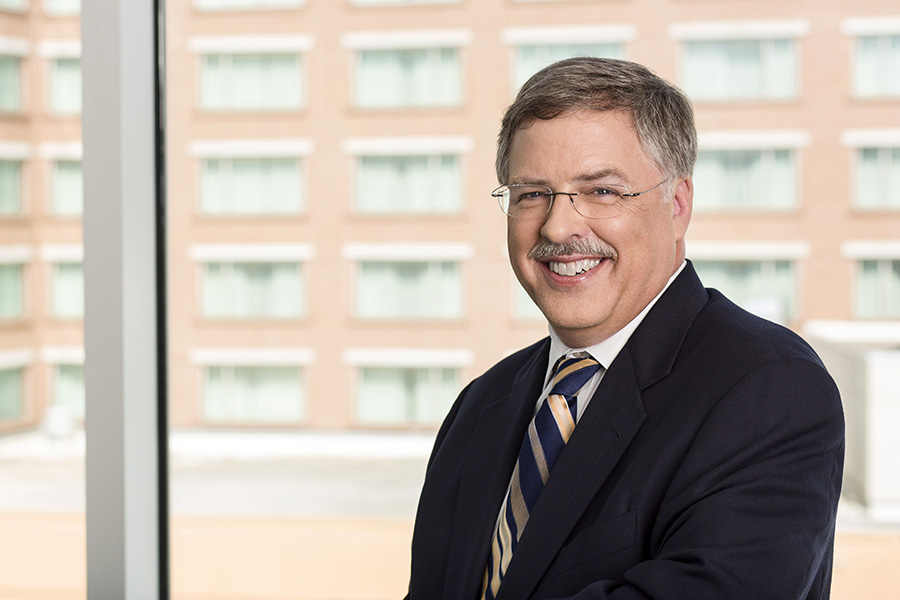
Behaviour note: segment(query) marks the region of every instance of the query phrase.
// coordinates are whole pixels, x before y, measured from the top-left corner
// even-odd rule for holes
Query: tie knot
[[[592,357],[584,352],[562,357],[557,364],[552,387],[550,394],[556,394],[568,397],[575,395],[598,371],[601,365]]]

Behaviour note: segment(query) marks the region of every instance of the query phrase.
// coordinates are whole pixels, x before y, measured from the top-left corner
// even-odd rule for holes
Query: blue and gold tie
[[[576,394],[600,368],[600,364],[586,353],[578,353],[560,359],[556,364],[552,387],[547,399],[538,410],[528,428],[514,469],[509,491],[504,501],[492,541],[492,545],[482,586],[482,600],[493,600],[509,565],[510,560],[539,495],[550,475],[550,471],[574,430],[576,414]]]

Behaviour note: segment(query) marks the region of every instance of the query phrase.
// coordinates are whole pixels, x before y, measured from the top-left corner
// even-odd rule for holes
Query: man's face
[[[684,259],[684,237],[691,215],[692,181],[688,178],[673,180],[641,196],[621,199],[623,208],[615,217],[587,218],[578,213],[566,195],[557,196],[549,213],[537,218],[508,218],[508,244],[511,263],[517,277],[565,345],[576,348],[585,347],[606,339],[630,322],[661,290]],[[593,182],[627,186],[632,193],[650,189],[667,177],[642,150],[629,115],[621,111],[579,111],[548,120],[538,120],[516,132],[511,142],[508,183],[544,184],[556,192],[575,192]],[[574,254],[562,254],[558,244],[575,243]],[[535,256],[532,251],[543,246],[550,256]]]

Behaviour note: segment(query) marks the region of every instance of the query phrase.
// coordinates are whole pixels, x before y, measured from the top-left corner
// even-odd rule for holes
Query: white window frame
[[[195,106],[204,111],[212,113],[254,111],[294,112],[304,110],[309,104],[309,72],[307,56],[315,45],[313,36],[305,34],[280,35],[273,34],[268,36],[250,35],[193,36],[187,39],[187,50],[196,56],[195,99]],[[230,107],[219,109],[209,109],[204,107],[202,94],[204,58],[209,55],[235,55],[238,54],[296,54],[302,79],[300,101],[298,106],[273,109],[260,108],[246,109]]]
[[[53,63],[58,59],[81,59],[82,47],[81,41],[76,39],[68,40],[46,40],[39,43],[37,47],[37,55],[44,59],[46,76],[45,89],[45,104],[44,108],[49,114],[60,117],[78,117],[81,111],[67,111],[61,112],[54,110],[53,105],[54,86],[53,75]]]
[[[355,159],[354,170],[359,168],[359,158],[371,156],[398,156],[403,157],[451,155],[459,159],[461,197],[458,211],[454,213],[410,213],[399,211],[384,214],[392,216],[414,214],[418,217],[427,217],[434,214],[444,217],[454,214],[462,214],[465,210],[465,196],[464,192],[465,168],[463,157],[471,152],[474,146],[473,138],[466,136],[408,136],[404,137],[390,137],[348,138],[342,144],[342,151]],[[378,214],[360,213],[357,209],[354,199],[356,195],[355,177],[351,177],[349,183],[349,196],[354,213],[368,216],[381,216]]]
[[[56,163],[62,161],[83,162],[83,142],[65,142],[43,143],[38,148],[38,155],[48,166],[44,171],[44,181],[46,194],[44,199],[46,212],[58,218],[81,218],[78,216],[57,214],[53,205],[53,171]]]
[[[341,46],[353,53],[349,87],[353,106],[362,110],[392,110],[421,109],[428,110],[450,108],[461,105],[466,101],[466,71],[462,49],[471,45],[474,37],[469,29],[435,29],[433,30],[400,30],[387,33],[382,31],[361,31],[345,33],[340,38]],[[414,50],[441,49],[450,48],[456,49],[459,66],[459,103],[454,105],[422,106],[393,106],[377,107],[359,106],[354,91],[359,65],[359,52],[374,50]]]
[[[28,88],[29,84],[26,71],[23,67],[32,47],[27,39],[0,35],[0,56],[12,57],[19,60],[19,105],[17,109],[13,111],[9,111],[8,114],[22,114],[28,105]]]
[[[348,243],[343,246],[341,254],[344,259],[353,263],[354,272],[353,283],[353,298],[356,298],[359,276],[360,262],[396,262],[429,263],[452,262],[460,265],[460,291],[461,313],[458,317],[436,319],[428,317],[420,319],[430,321],[452,321],[463,317],[465,313],[466,299],[465,279],[462,267],[464,261],[470,260],[474,254],[474,247],[469,243],[458,242],[416,243],[396,242],[398,243]],[[355,316],[356,318],[368,321],[370,318]],[[394,319],[395,317],[380,317],[378,319]],[[356,316],[355,299],[353,312]]]
[[[707,240],[697,241],[689,240],[687,244],[687,258],[699,261],[732,261],[769,262],[785,261],[793,263],[795,281],[794,298],[795,312],[787,316],[792,320],[802,319],[803,295],[803,287],[801,262],[811,256],[811,245],[805,241],[779,240],[763,240],[729,241]]]
[[[900,16],[880,16],[876,17],[853,17],[844,19],[840,26],[842,33],[853,38],[854,50],[859,37],[872,37],[895,36],[900,35]],[[856,65],[855,54],[851,53],[849,70],[850,74],[851,93],[854,97],[864,99],[896,99],[897,95],[859,95],[855,89],[854,82]]]
[[[194,140],[187,145],[187,155],[196,162],[195,189],[195,208],[198,214],[212,218],[242,218],[248,216],[244,214],[220,213],[211,214],[204,211],[202,206],[203,180],[203,161],[210,159],[285,158],[298,159],[301,180],[300,184],[304,201],[299,211],[295,213],[260,213],[264,216],[283,218],[308,213],[309,183],[306,165],[308,157],[314,152],[315,146],[311,138],[262,138],[253,139]]]
[[[314,260],[316,253],[314,245],[310,243],[242,243],[238,244],[191,244],[188,248],[188,258],[197,265],[198,274],[196,281],[197,314],[207,318],[220,319],[216,317],[206,317],[203,312],[203,268],[208,263],[277,263],[297,264],[300,269],[302,292],[307,296],[300,298],[302,311],[297,315],[286,318],[290,320],[306,318],[309,313],[308,298],[309,282],[302,264]],[[251,316],[226,317],[226,319],[264,319],[268,317]]]
[[[761,151],[789,150],[795,153],[795,205],[785,209],[776,208],[768,209],[751,207],[741,210],[721,208],[697,211],[701,214],[722,214],[768,212],[796,212],[803,206],[803,163],[799,153],[811,144],[811,134],[803,130],[739,130],[729,131],[698,131],[698,146],[700,151],[740,151],[744,150]]]
[[[347,348],[342,353],[342,362],[353,368],[354,402],[353,419],[359,422],[358,405],[361,381],[361,369],[368,368],[424,369],[457,369],[461,376],[463,370],[471,367],[475,361],[474,353],[470,349],[448,348],[401,348],[391,347],[373,348]],[[404,426],[414,425],[418,422],[403,422]],[[386,423],[384,425],[372,424],[374,426],[392,427]]]
[[[211,14],[221,13],[252,12],[270,12],[286,10],[294,10],[306,6],[308,0],[282,0],[282,4],[269,6],[240,6],[234,7],[230,6],[220,7],[216,7],[214,3],[204,2],[201,0],[192,0],[192,7],[199,12]]]
[[[309,404],[309,369],[316,361],[316,352],[308,347],[263,347],[259,348],[247,347],[196,347],[189,350],[188,360],[198,371],[200,393],[196,416],[201,423],[206,421],[203,404],[205,397],[203,393],[205,382],[205,369],[212,367],[297,367],[301,373],[301,385],[307,389],[301,391],[307,403],[303,408],[303,413],[308,414]]]
[[[461,4],[462,0],[348,0],[351,6],[362,8],[377,7],[417,6],[434,5]]]
[[[29,204],[29,183],[27,174],[28,170],[28,162],[32,155],[32,146],[27,143],[0,140],[0,160],[12,162],[18,162],[20,165],[20,186],[19,213],[0,215],[0,220],[23,218],[31,208]]]
[[[810,33],[811,25],[807,19],[786,19],[781,20],[712,21],[706,22],[677,22],[670,25],[668,31],[669,38],[681,43],[679,51],[684,54],[684,43],[699,41],[718,41],[722,42],[746,40],[770,40],[787,39],[795,41],[796,75],[796,82],[794,94],[785,98],[772,98],[764,96],[757,98],[741,98],[701,99],[702,103],[761,102],[777,102],[794,101],[802,96],[804,75],[802,69],[803,63],[799,41]],[[683,60],[679,60],[679,80],[684,82]]]
[[[844,131],[841,135],[841,141],[844,146],[852,150],[851,163],[851,173],[849,195],[854,210],[868,212],[884,210],[891,211],[896,211],[897,207],[859,207],[857,193],[858,177],[858,152],[864,149],[900,149],[900,128],[895,129],[856,129]]]
[[[885,261],[896,262],[900,261],[900,241],[894,240],[847,240],[841,246],[841,255],[854,262],[854,278],[851,288],[854,316],[858,314],[859,308],[856,303],[856,285],[858,281],[857,277],[861,262],[868,261],[881,262]],[[864,317],[865,321],[869,321],[870,317]],[[893,319],[893,316],[886,319]],[[880,317],[875,317],[876,321]]]

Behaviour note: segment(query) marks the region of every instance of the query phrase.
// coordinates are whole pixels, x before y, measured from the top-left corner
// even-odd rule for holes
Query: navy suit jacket
[[[829,598],[834,530],[842,474],[844,439],[843,415],[838,390],[814,351],[793,332],[743,311],[716,291],[704,289],[689,263],[644,319],[608,370],[555,466],[535,506],[499,591],[498,600],[566,598],[632,600],[789,600]],[[427,469],[413,535],[409,600],[477,600],[495,523],[526,428],[543,385],[550,341],[545,339],[501,361],[465,388],[441,426]]]

